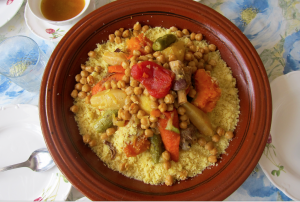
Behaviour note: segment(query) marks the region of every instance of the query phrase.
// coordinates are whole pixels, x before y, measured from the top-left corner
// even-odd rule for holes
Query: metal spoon
[[[0,172],[9,170],[21,167],[27,167],[33,170],[34,171],[39,172],[46,171],[53,167],[55,164],[51,157],[51,156],[46,148],[42,148],[33,152],[30,156],[28,160],[22,163],[16,164],[9,166],[1,168],[0,167]]]

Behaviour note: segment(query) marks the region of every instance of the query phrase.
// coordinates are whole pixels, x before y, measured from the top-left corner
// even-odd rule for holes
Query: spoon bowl
[[[36,150],[32,153],[27,161],[9,166],[8,166],[1,168],[0,167],[0,172],[9,170],[22,167],[27,167],[34,171],[39,172],[47,171],[48,170],[55,166],[55,164],[50,154],[46,148],[42,148]]]

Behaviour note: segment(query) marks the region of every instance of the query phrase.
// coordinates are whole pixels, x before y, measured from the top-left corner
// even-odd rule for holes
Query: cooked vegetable
[[[152,102],[150,98],[148,97],[150,96],[140,95],[140,97],[138,97],[139,101],[139,107],[143,110],[148,114],[150,114],[151,110],[152,110],[151,107],[151,102]]]
[[[177,37],[175,35],[171,34],[167,34],[163,36],[158,38],[153,44],[152,47],[154,51],[159,51],[163,50],[169,46],[177,40]]]
[[[110,65],[121,65],[122,62],[127,61],[127,57],[125,53],[121,52],[105,52],[102,57],[103,60]]]
[[[160,157],[163,151],[162,144],[162,140],[160,135],[158,134],[154,134],[150,139],[151,144],[150,147],[150,152],[152,159],[155,164],[160,162],[159,161]]]
[[[120,73],[125,74],[125,69],[120,65],[112,65],[114,66],[109,66],[108,68],[108,72],[111,73]]]
[[[150,148],[150,143],[144,135],[137,137],[136,141],[135,141],[131,143],[126,145],[126,146],[123,150],[127,157],[134,157],[141,153],[145,151]]]
[[[127,42],[127,47],[129,53],[130,51],[131,55],[133,55],[133,51],[136,50],[140,51],[142,55],[144,55],[146,54],[145,49],[146,46],[152,47],[153,42],[145,36],[144,36],[143,32],[136,37],[133,37],[129,40]]]
[[[118,112],[118,110],[105,110],[101,116],[99,117],[94,126],[95,130],[99,133],[102,133],[106,131],[106,129],[107,129],[113,126],[113,115],[116,116]]]
[[[179,123],[178,114],[175,108],[173,111],[169,112],[164,112],[165,118],[160,118],[159,121],[159,132],[160,130],[162,140],[166,150],[170,153],[171,157],[171,160],[175,161],[176,163],[179,159],[179,148],[180,138],[180,134],[171,130],[167,130],[166,128],[170,119],[172,119],[172,126],[178,129],[179,127]]]
[[[173,79],[174,79],[174,73],[169,70],[165,69],[161,66],[153,62],[149,61],[145,61],[132,66],[131,72],[131,76],[136,80],[137,80],[143,84],[148,91],[150,95],[151,95],[156,98],[161,98],[168,94],[171,88]]]
[[[106,89],[104,85],[105,82],[107,81],[111,81],[113,80],[118,81],[122,80],[122,79],[125,74],[119,73],[115,73],[117,74],[110,74],[106,77],[97,83],[92,89],[92,95],[94,95]]]
[[[100,109],[104,110],[108,110],[108,109],[112,110],[114,109],[118,109],[122,108],[125,104],[126,93],[124,91],[117,89],[109,89],[100,92],[95,95],[92,96],[90,100],[92,106],[97,107]]]
[[[211,112],[214,108],[216,106],[217,102],[221,96],[221,90],[217,82],[213,80],[211,76],[203,69],[198,69],[196,72],[194,77],[195,81],[195,87],[197,92],[196,96],[192,102],[192,103],[203,111],[206,112]]]
[[[192,104],[188,102],[187,102],[182,105],[186,110],[186,114],[189,118],[190,120],[197,128],[200,132],[202,134],[208,136],[212,136],[215,134],[208,117],[203,111]]]
[[[168,47],[162,51],[162,54],[166,57],[164,58],[169,58],[170,55],[174,55],[175,56],[177,60],[179,60],[183,62],[184,61],[185,51],[185,46],[183,41],[179,41],[177,42],[176,42],[172,44]]]

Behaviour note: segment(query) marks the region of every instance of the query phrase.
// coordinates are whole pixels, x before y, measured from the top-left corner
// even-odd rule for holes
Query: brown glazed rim
[[[86,196],[93,200],[167,200],[223,200],[236,190],[247,178],[257,164],[262,154],[270,131],[272,107],[269,82],[263,65],[254,47],[238,28],[227,19],[209,7],[189,0],[119,0],[102,7],[91,13],[77,23],[64,37],[59,43],[53,52],[46,67],[42,82],[39,105],[41,125],[46,144],[57,166],[72,184]],[[119,183],[98,170],[86,155],[82,153],[81,143],[77,141],[78,130],[70,127],[69,121],[73,114],[67,112],[71,104],[70,100],[66,105],[66,99],[69,99],[71,91],[67,91],[70,77],[74,78],[71,67],[76,59],[72,55],[79,54],[81,48],[85,47],[88,42],[98,36],[105,35],[106,40],[111,32],[105,30],[122,20],[132,18],[136,21],[145,16],[167,16],[191,22],[207,31],[207,39],[213,38],[222,42],[217,45],[220,50],[222,58],[231,65],[233,73],[237,80],[237,85],[240,90],[241,102],[241,114],[236,136],[227,150],[229,157],[223,156],[224,160],[210,170],[206,169],[203,174],[171,187],[160,185],[162,192],[153,191],[158,186],[145,185],[146,189],[142,190],[130,188]],[[176,26],[176,22],[160,22],[156,21],[155,26],[160,26],[172,23]],[[83,34],[89,34],[84,41],[79,39]],[[135,180],[128,179],[129,183],[141,185]],[[224,56],[221,47],[230,52]],[[115,174],[117,178],[124,179],[120,174]],[[241,69],[235,71],[234,64]],[[80,58],[81,63],[85,61],[87,58]],[[77,127],[74,120],[73,127]],[[84,45],[75,45],[80,42]],[[93,50],[95,46],[88,49]],[[78,73],[80,68],[78,63]]]

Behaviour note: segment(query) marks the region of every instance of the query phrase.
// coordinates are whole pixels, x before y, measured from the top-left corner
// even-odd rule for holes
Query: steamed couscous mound
[[[124,148],[139,138],[137,134],[142,135],[141,130],[141,122],[134,114],[130,114],[131,118],[127,119],[122,127],[112,126],[112,135],[106,131],[100,133],[95,126],[103,114],[103,110],[92,104],[90,100],[93,95],[88,91],[79,96],[80,88],[75,89],[78,95],[71,94],[74,98],[74,105],[71,109],[75,114],[75,119],[78,125],[79,131],[84,140],[104,163],[110,168],[121,173],[126,176],[154,185],[166,183],[168,185],[173,184],[175,180],[181,180],[201,174],[204,169],[217,164],[216,160],[211,160],[211,157],[219,158],[221,154],[225,154],[231,138],[238,121],[239,111],[239,104],[238,91],[235,78],[233,78],[231,70],[222,59],[218,50],[207,51],[209,44],[201,37],[199,41],[195,39],[195,33],[189,34],[184,30],[180,33],[173,27],[169,29],[158,27],[147,29],[147,27],[133,29],[127,31],[129,37],[120,37],[116,40],[119,35],[118,32],[104,44],[97,44],[97,48],[93,51],[89,53],[89,59],[83,67],[83,72],[85,67],[94,67],[94,71],[89,72],[90,79],[87,79],[86,83],[92,80],[90,84],[91,88],[108,76],[108,64],[103,56],[107,52],[121,52],[128,53],[127,45],[130,38],[136,36],[142,32],[146,38],[153,42],[167,34],[173,34],[177,37],[177,41],[184,41],[184,53],[195,47],[197,51],[202,52],[202,58],[194,59],[195,65],[194,73],[198,69],[205,69],[208,74],[221,90],[221,94],[212,111],[207,113],[212,129],[217,136],[208,136],[196,130],[188,147],[184,148],[181,144],[184,137],[180,136],[181,139],[178,162],[164,158],[164,154],[160,154],[159,162],[154,163],[152,155],[148,146],[143,153],[142,152],[134,156],[129,156],[124,152]],[[179,127],[181,131],[193,123],[191,118],[185,121],[184,114],[179,114]],[[180,109],[175,96],[175,101],[172,103],[168,103],[164,106],[171,107],[165,111],[171,111],[174,107],[179,113]],[[188,101],[192,100],[197,94],[195,87],[191,87],[187,97]],[[150,128],[154,134],[159,134],[159,130],[155,129],[155,126],[150,125],[142,130],[143,132]],[[169,67],[154,57],[149,57],[150,61],[157,62],[169,70]],[[127,93],[126,89],[131,83],[125,80],[126,86],[118,86]],[[131,68],[138,61],[140,56],[138,56],[135,63],[126,68]],[[159,123],[160,116],[154,121],[149,123]],[[139,87],[144,90],[144,86],[139,83]],[[145,117],[150,119],[149,114],[145,113]],[[154,55],[155,51],[151,50],[150,54]],[[114,157],[112,151],[111,147],[114,147]],[[158,106],[162,103],[157,99]],[[116,118],[123,119],[118,114]],[[224,136],[225,131],[230,132]],[[128,61],[133,61],[129,56]],[[156,108],[149,107],[152,111]],[[209,143],[214,146],[209,148]],[[126,30],[118,30],[122,33]],[[193,86],[193,78],[190,85]],[[163,150],[167,148],[162,145]],[[168,58],[165,62],[168,64]],[[150,139],[151,135],[146,138]],[[183,122],[187,124],[180,124]]]

